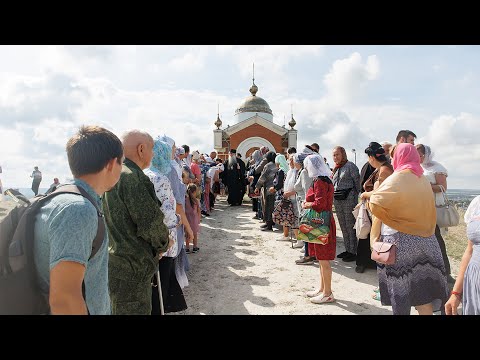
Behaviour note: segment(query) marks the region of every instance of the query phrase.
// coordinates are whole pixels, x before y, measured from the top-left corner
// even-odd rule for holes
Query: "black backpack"
[[[33,254],[33,248],[35,218],[39,210],[47,201],[60,194],[70,193],[80,195],[89,200],[97,208],[98,218],[98,230],[92,245],[92,252],[89,260],[95,255],[102,245],[105,233],[105,224],[103,220],[103,215],[97,204],[83,188],[75,185],[64,185],[58,187],[55,191],[47,195],[38,195],[23,206],[19,205],[13,208],[0,223],[0,315],[10,315],[17,314],[26,315],[49,314],[49,304],[48,297],[41,293],[38,283]],[[82,292],[85,300],[85,286],[82,282]]]

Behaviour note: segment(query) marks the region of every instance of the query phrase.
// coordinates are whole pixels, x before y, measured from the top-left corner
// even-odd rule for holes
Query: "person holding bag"
[[[306,293],[312,303],[319,304],[331,303],[335,301],[331,287],[332,271],[330,261],[334,260],[336,251],[336,227],[334,217],[332,211],[334,187],[331,178],[331,171],[327,166],[322,156],[320,155],[311,155],[305,158],[304,162],[304,166],[310,176],[313,180],[312,186],[308,189],[305,201],[302,205],[302,209],[312,209],[319,213],[322,212],[329,212],[330,224],[323,224],[329,227],[329,233],[328,238],[325,244],[309,243],[308,248],[310,256],[314,256],[319,260],[320,268],[320,279],[319,288]]]
[[[439,244],[447,273],[447,282],[454,284],[455,280],[451,274],[451,266],[447,254],[445,242],[442,236],[441,228],[438,224],[438,213],[444,209],[440,208],[446,205],[446,202],[444,193],[447,188],[447,180],[448,172],[446,168],[439,163],[433,160],[433,154],[430,147],[419,143],[416,147],[420,157],[422,167],[424,171],[424,175],[430,182],[437,209],[437,224],[435,228],[435,234]],[[451,207],[453,211],[457,210],[453,207]]]
[[[336,256],[346,262],[356,261],[357,245],[357,239],[354,227],[355,219],[352,213],[358,202],[358,195],[360,192],[359,178],[360,176],[358,167],[352,162],[348,161],[345,149],[340,146],[336,146],[333,150],[333,159],[336,165],[333,171],[334,199],[334,203],[337,215],[344,241],[346,251]]]
[[[379,277],[381,305],[392,306],[393,315],[410,315],[411,307],[415,306],[420,315],[432,315],[434,311],[442,310],[447,299],[447,282],[445,268],[440,249],[435,234],[436,212],[429,181],[424,177],[419,155],[415,147],[408,143],[397,144],[393,159],[394,173],[385,180],[370,196],[369,207],[374,216],[371,233],[371,240],[395,245],[396,254],[393,265],[377,263],[377,272]]]
[[[363,191],[360,196],[362,200],[368,200],[374,189],[381,185],[385,179],[393,173],[393,168],[387,158],[383,147],[378,142],[370,142],[368,147],[364,150],[368,157],[368,163],[375,169],[371,175],[363,182]],[[363,273],[366,267],[368,267],[376,269],[376,263],[371,259],[370,240],[370,233],[364,238],[359,238],[357,250],[356,269],[354,270],[358,273]]]

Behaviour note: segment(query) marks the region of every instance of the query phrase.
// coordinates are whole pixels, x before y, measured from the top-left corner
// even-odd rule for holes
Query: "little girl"
[[[201,210],[200,201],[196,198],[197,186],[191,182],[187,187],[185,206],[185,213],[191,228],[194,235],[192,253],[195,253],[199,250],[198,245],[198,233],[200,228]],[[186,253],[190,253],[189,240],[186,240]]]

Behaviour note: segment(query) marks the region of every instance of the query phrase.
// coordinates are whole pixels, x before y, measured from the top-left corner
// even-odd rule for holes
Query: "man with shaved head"
[[[148,176],[144,174],[143,170],[149,167],[152,159],[154,142],[150,134],[137,130],[132,130],[125,133],[122,137],[125,159],[123,163],[120,179],[114,188],[104,195],[104,211],[110,239],[109,274],[109,288],[113,314],[121,315],[126,314],[150,315],[152,310],[152,290],[151,281],[158,267],[159,259],[172,243],[168,238],[168,230],[163,221],[164,215],[160,207],[160,203],[155,193],[154,187]]]

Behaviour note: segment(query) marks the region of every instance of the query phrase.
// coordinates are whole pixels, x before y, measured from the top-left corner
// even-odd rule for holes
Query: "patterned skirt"
[[[395,264],[389,265],[377,264],[377,271],[379,278],[379,285],[382,305],[392,306],[393,315],[409,315],[412,306],[423,305],[432,303],[434,311],[444,311],[444,305],[448,298],[448,292],[446,272],[440,248],[435,235],[426,238],[398,232],[392,235],[383,235],[381,241],[395,244],[397,248]]]

